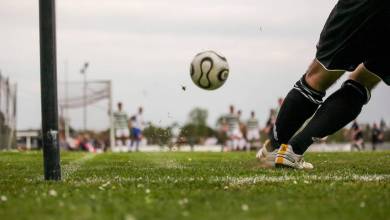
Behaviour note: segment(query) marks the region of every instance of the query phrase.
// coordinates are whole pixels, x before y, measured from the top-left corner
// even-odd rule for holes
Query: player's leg
[[[236,128],[233,132],[233,150],[235,151],[239,151],[240,149],[240,145],[241,133],[239,129],[240,128]]]
[[[322,103],[322,99],[325,94],[325,90],[337,80],[344,73],[341,70],[355,70],[358,65],[367,58],[363,55],[366,48],[361,47],[362,43],[366,37],[365,33],[371,33],[365,29],[371,26],[370,23],[375,13],[379,13],[380,7],[374,2],[359,1],[353,2],[349,2],[339,1],[330,14],[322,32],[317,46],[316,61],[313,63],[305,77],[296,83],[294,87],[287,96],[278,116],[273,134],[272,143],[273,148],[277,147],[280,143],[285,152],[290,151],[294,153],[286,144],[294,134],[311,115],[317,111],[318,106]],[[344,84],[338,93],[350,93],[351,88],[362,88],[357,81],[350,80]],[[326,101],[329,102],[334,98],[334,94]],[[327,69],[334,70],[339,70],[341,71],[327,71]]]
[[[120,138],[120,134],[118,130],[119,129],[115,129],[115,142],[116,146],[120,146],[121,141]]]
[[[378,50],[374,49],[377,45],[381,48],[388,44],[388,41],[374,40],[373,36],[382,36],[383,34],[376,34],[377,31],[384,29],[383,25],[379,28],[373,30],[373,24],[383,24],[383,21],[377,17],[382,12],[384,1],[339,1],[331,13],[323,29],[317,48],[316,58],[328,69],[340,69],[354,71],[350,80],[345,81],[340,89],[335,92],[324,102],[304,129],[289,141],[289,145],[281,145],[274,163],[284,165],[284,155],[292,156],[293,161],[292,168],[298,160],[300,165],[304,164],[302,155],[313,141],[313,139],[324,137],[338,130],[354,119],[360,112],[363,105],[368,102],[370,96],[369,92],[380,80],[366,69],[361,63],[365,61],[371,61],[364,64],[369,64],[368,69],[372,70],[376,73],[386,74],[389,71],[378,71],[372,67],[386,67],[385,62],[381,59],[383,54],[378,54]],[[322,89],[312,84],[313,89]],[[380,70],[388,70],[388,68],[380,68]]]
[[[142,134],[140,129],[137,128],[136,141],[136,147],[135,145],[136,149],[136,153],[137,152],[139,151],[139,146],[142,138]]]
[[[360,149],[357,143],[354,141],[351,149],[352,152],[356,150],[356,151],[360,151]]]
[[[278,148],[282,144],[286,144],[308,118],[312,116],[322,102],[326,89],[330,87],[344,72],[343,70],[354,70],[358,64],[362,62],[360,55],[350,48],[355,48],[356,39],[350,37],[360,28],[359,25],[365,22],[365,16],[357,16],[360,14],[370,13],[370,10],[364,2],[353,2],[346,4],[340,1],[336,5],[331,12],[321,33],[317,47],[316,60],[313,61],[304,77],[296,83],[285,99],[277,117],[271,141],[273,148]]]
[[[307,72],[294,86],[290,91],[284,100],[277,117],[273,131],[271,141],[273,149],[277,149],[282,144],[287,144],[290,139],[294,135],[307,119],[311,117],[317,109],[320,104],[322,104],[322,100],[325,95],[325,92],[345,71],[331,71],[326,69],[315,59],[310,66]]]
[[[133,151],[134,141],[135,140],[134,135],[134,128],[132,127],[128,130],[130,130],[129,135],[129,146],[128,144],[129,148],[129,152],[132,152]]]
[[[266,141],[263,146],[256,155],[260,162],[265,167],[273,167],[275,162],[276,155],[280,145],[288,143],[291,138],[298,130],[302,126],[306,120],[312,116],[322,102],[322,98],[325,96],[325,92],[345,71],[333,71],[325,69],[318,60],[314,60],[304,76],[297,82],[295,84],[286,97],[279,111],[271,136],[271,141]],[[310,168],[311,165],[307,163]]]
[[[247,149],[248,151],[259,142],[260,138],[259,132],[258,129],[250,129],[249,131],[248,129],[247,136]]]
[[[234,141],[233,143],[234,138],[233,133],[232,131],[228,131],[227,133],[227,137],[228,137],[226,141],[226,147],[227,145],[226,151],[233,151],[234,149]]]
[[[304,129],[291,139],[289,143],[292,147],[294,152],[297,154],[302,155],[313,142],[313,140],[330,135],[342,128],[355,119],[360,113],[363,106],[370,100],[370,92],[381,80],[380,78],[366,69],[362,63],[351,75],[349,80],[345,81],[339,90],[336,91],[327,98]]]

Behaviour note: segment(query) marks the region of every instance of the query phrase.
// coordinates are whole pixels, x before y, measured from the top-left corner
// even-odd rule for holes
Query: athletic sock
[[[286,97],[279,111],[271,136],[271,144],[274,149],[278,149],[281,144],[287,144],[291,138],[298,130],[306,120],[312,116],[322,102],[322,98],[326,95],[324,92],[317,91],[310,87],[305,80],[305,74],[299,81],[295,83],[294,87],[290,91]]]
[[[293,151],[297,154],[303,154],[307,149],[315,140],[332,134],[345,126],[359,115],[364,104],[366,104],[370,98],[370,93],[368,89],[359,83],[352,80],[348,80],[343,83],[342,87],[327,98],[304,129],[291,139],[289,143],[293,147]]]

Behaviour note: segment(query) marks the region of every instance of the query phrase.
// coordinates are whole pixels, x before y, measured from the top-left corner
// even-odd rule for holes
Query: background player
[[[240,134],[241,134],[238,141],[238,149],[235,150],[245,150],[246,147],[247,149],[247,142],[246,138],[247,130],[246,124],[242,121],[242,110],[238,110],[237,112],[237,116],[239,128]]]
[[[248,148],[252,147],[254,144],[259,142],[260,140],[260,131],[258,119],[255,116],[255,112],[253,111],[251,111],[251,115],[249,119],[248,118],[246,126],[247,128],[247,132],[246,136],[249,146]]]
[[[145,123],[143,117],[143,108],[139,106],[138,111],[135,115],[131,117],[131,138],[130,151],[135,146],[136,149],[134,150],[139,151],[139,146],[143,136],[142,135],[142,131],[145,125]]]
[[[240,130],[239,123],[238,115],[236,114],[235,109],[233,105],[230,105],[229,108],[229,112],[225,117],[225,118],[227,125],[227,135],[228,139],[227,141],[227,145],[230,149],[231,150],[237,150],[239,147],[239,141],[242,137],[242,134]]]
[[[381,137],[382,132],[381,131],[378,126],[377,123],[373,123],[373,127],[371,129],[371,138],[372,150],[375,151],[378,144],[380,144],[382,142]]]
[[[351,150],[352,152],[355,148],[358,151],[364,150],[365,148],[364,137],[362,129],[356,121],[355,120],[352,124],[350,131],[351,146]]]
[[[116,145],[119,146],[128,146],[129,134],[128,116],[126,112],[123,111],[121,102],[118,102],[117,106],[118,110],[113,113],[114,121],[115,137]]]

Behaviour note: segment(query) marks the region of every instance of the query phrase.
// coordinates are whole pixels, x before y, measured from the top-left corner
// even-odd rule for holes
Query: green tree
[[[333,134],[329,135],[327,139],[327,142],[330,143],[339,143],[348,142],[348,129],[344,128],[343,128]]]
[[[158,127],[151,124],[149,124],[143,131],[143,135],[147,138],[148,142],[148,144],[156,144],[161,146],[165,145],[169,145],[171,140],[172,136],[171,128],[169,127],[163,128],[165,127]]]
[[[207,125],[208,111],[205,109],[197,108],[195,108],[189,112],[188,121],[182,128],[179,136],[185,138],[187,142],[191,145],[201,143],[208,137],[214,136],[217,134],[216,133],[212,128]]]
[[[189,116],[189,123],[193,124],[197,126],[202,126],[207,125],[208,112],[206,109],[198,108],[194,108],[194,109],[190,111]]]

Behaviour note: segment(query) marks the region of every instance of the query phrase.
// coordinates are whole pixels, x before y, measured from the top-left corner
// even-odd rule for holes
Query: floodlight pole
[[[40,58],[41,80],[41,94],[42,128],[43,151],[44,167],[44,176],[45,180],[61,180],[60,155],[58,137],[58,111],[57,88],[56,50],[56,35],[55,12],[55,0],[39,0],[39,17],[40,39]]]
[[[83,126],[85,133],[87,130],[87,84],[86,69],[84,69],[84,73],[83,84]]]
[[[110,149],[113,150],[115,146],[115,136],[114,132],[113,115],[113,109],[112,105],[113,101],[112,92],[112,83],[113,82],[109,81],[109,101],[108,106],[109,110],[109,114],[110,120],[109,118],[110,124]]]

